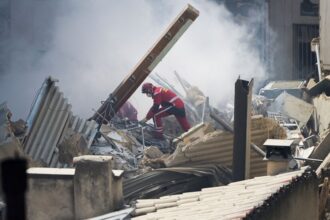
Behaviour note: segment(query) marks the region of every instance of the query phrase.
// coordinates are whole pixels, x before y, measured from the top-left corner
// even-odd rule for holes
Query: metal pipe
[[[315,53],[316,51],[317,63],[318,73],[319,81],[321,81],[322,77],[321,66],[320,62],[319,49],[319,44],[316,44],[315,49],[316,49]]]
[[[314,162],[321,162],[319,163],[323,162],[323,160],[310,158],[306,158],[294,157],[294,159],[299,160],[309,161]]]
[[[217,122],[224,127],[224,129],[232,133],[234,133],[234,130],[232,126],[227,123],[227,122],[222,119],[212,111],[210,113],[210,117],[216,121]]]
[[[181,77],[179,75],[175,70],[174,73],[178,80],[185,92],[187,95],[187,89],[182,81]]]
[[[103,121],[107,122],[109,124],[111,123],[102,115],[96,110],[93,108],[92,107],[92,111],[94,111],[96,115],[97,115],[103,119]]]
[[[177,95],[182,98],[184,97],[180,92],[176,90],[174,86],[169,83],[166,79],[162,77],[157,73],[153,74],[155,75],[149,75],[149,77],[164,87],[168,88],[173,91]],[[158,81],[155,80],[157,77]],[[160,81],[163,83],[158,82]]]
[[[144,131],[144,127],[141,127],[142,143],[143,145],[143,151],[145,148],[145,144]]]
[[[263,150],[253,143],[250,144],[250,145],[252,148],[254,150],[260,155],[264,157],[266,156],[266,154]]]

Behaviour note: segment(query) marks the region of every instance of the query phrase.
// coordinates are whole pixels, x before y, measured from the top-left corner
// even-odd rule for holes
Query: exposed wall
[[[269,0],[269,24],[275,35],[275,43],[271,46],[271,50],[274,54],[274,70],[277,75],[277,79],[293,79],[293,67],[294,62],[293,43],[293,24],[319,24],[319,16],[311,16],[301,15],[301,5],[302,0]],[[318,0],[311,0],[312,3],[318,3]]]
[[[123,208],[123,203],[122,182],[121,177],[123,171],[116,171],[111,169],[112,161],[112,156],[98,156],[86,155],[75,158],[76,169],[60,168],[32,168],[28,169],[28,190],[26,198],[27,210],[27,219],[35,220],[80,219],[85,219],[102,215]]]
[[[321,15],[320,22],[320,46],[321,48],[320,53],[320,57],[321,61],[323,64],[323,68],[325,71],[326,69],[329,74],[330,70],[330,32],[328,28],[330,24],[330,5],[328,0],[321,0],[320,3],[320,17]]]
[[[329,112],[330,106],[330,97],[325,95],[324,93],[317,97],[313,98],[313,103],[315,107],[316,111],[316,115],[317,119],[319,132],[322,134],[323,132],[329,128],[330,120],[330,116]]]
[[[61,169],[47,169],[50,171],[43,173],[39,173],[34,172],[29,174],[28,182],[29,186],[28,191],[26,198],[27,210],[27,219],[33,220],[56,219],[74,219],[74,202],[73,183],[74,169],[66,169],[66,173],[59,171]]]

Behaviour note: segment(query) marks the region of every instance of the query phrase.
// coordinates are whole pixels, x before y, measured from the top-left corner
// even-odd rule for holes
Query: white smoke
[[[12,72],[0,75],[0,102],[7,100],[10,108],[16,117],[26,118],[35,93],[41,85],[44,79],[49,75],[60,80],[59,86],[72,105],[74,113],[87,118],[93,114],[92,108],[97,109],[100,105],[100,101],[104,100],[131,71],[138,62],[159,37],[181,10],[189,3],[200,11],[200,15],[164,58],[154,71],[166,78],[174,81],[174,69],[184,78],[194,85],[198,86],[210,99],[211,103],[217,104],[233,96],[234,83],[240,74],[241,79],[262,78],[266,75],[264,65],[260,59],[259,53],[255,47],[254,30],[249,26],[235,22],[230,12],[223,6],[210,1],[195,0],[191,1],[181,0],[152,1],[148,0],[141,1],[125,0],[118,1],[100,0],[69,0],[50,3],[53,7],[43,7],[48,9],[55,8],[52,14],[35,11],[34,16],[38,18],[38,22],[42,22],[43,16],[53,16],[51,24],[44,30],[39,30],[42,34],[42,39],[48,39],[46,50],[40,53],[32,52],[34,45],[25,42],[24,46],[16,45],[17,51],[12,58]],[[138,89],[130,99],[139,111],[139,118],[143,118],[152,101],[141,95]],[[40,1],[28,0],[34,4],[39,4]],[[14,42],[21,42],[18,38]],[[39,25],[44,28],[48,25]]]

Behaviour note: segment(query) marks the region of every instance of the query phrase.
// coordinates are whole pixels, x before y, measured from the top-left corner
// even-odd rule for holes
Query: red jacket
[[[149,119],[153,117],[155,113],[157,113],[160,105],[163,107],[173,106],[180,109],[184,108],[184,103],[175,93],[168,89],[160,87],[154,87],[152,96],[154,104],[152,106],[147,114],[146,118]]]

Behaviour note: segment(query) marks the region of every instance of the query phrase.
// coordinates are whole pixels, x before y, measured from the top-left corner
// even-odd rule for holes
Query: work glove
[[[141,124],[144,124],[148,121],[147,118],[144,118],[138,122]]]

